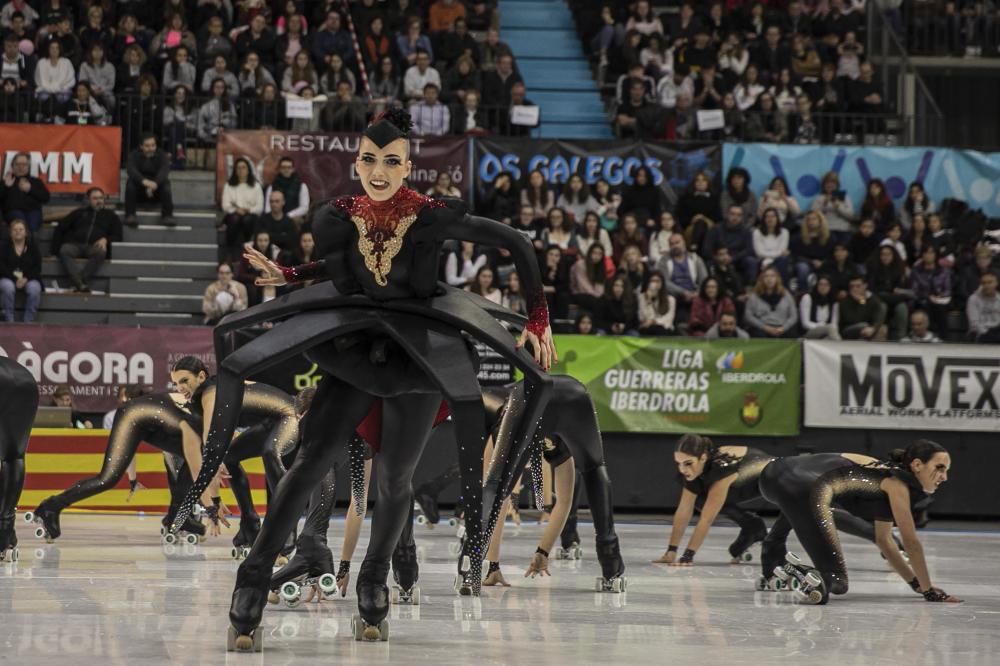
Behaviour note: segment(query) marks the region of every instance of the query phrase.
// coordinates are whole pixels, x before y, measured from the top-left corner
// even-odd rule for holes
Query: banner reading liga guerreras
[[[805,421],[806,426],[857,428],[1000,431],[1000,347],[983,345],[954,345],[805,341],[806,406]]]
[[[759,436],[793,435],[798,433],[801,358],[798,343],[794,341],[738,340],[710,341],[696,339],[577,336],[555,336],[560,359],[553,372],[571,375],[586,385],[597,410],[602,431],[718,434]]]
[[[82,193],[92,187],[99,187],[109,194],[118,194],[120,186],[121,131],[119,127],[104,127],[73,125],[0,124],[0,148],[3,159],[0,165],[0,175],[7,173],[16,154],[24,152],[30,155],[30,173],[43,181],[51,192]]]

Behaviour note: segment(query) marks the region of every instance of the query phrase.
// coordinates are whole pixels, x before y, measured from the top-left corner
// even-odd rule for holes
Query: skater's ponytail
[[[699,458],[705,454],[709,460],[715,456],[717,450],[715,445],[710,438],[692,433],[688,433],[681,436],[676,447],[676,451]]]
[[[910,446],[905,449],[898,448],[893,450],[889,453],[889,460],[893,463],[909,470],[910,465],[913,460],[919,460],[925,464],[935,455],[939,453],[947,453],[947,450],[941,445],[931,440],[925,439],[920,439],[913,442]]]
[[[193,356],[185,356],[178,360],[174,365],[173,372],[188,371],[196,376],[204,371],[206,377],[210,376],[208,369],[204,362],[198,358]]]

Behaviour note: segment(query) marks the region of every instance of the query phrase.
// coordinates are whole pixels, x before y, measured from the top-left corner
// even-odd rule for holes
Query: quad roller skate
[[[829,595],[826,583],[819,571],[806,565],[799,557],[792,553],[786,553],[786,564],[774,569],[774,576],[786,583],[800,601],[813,605],[821,605],[827,603]]]
[[[419,575],[419,570],[415,545],[411,544],[406,546],[398,546],[394,551],[392,557],[392,573],[395,583],[390,592],[390,601],[394,604],[401,604],[420,605],[420,588],[416,585]]]
[[[233,546],[231,551],[231,555],[234,560],[241,560],[246,558],[255,540],[261,529],[261,522],[259,517],[255,515],[241,516],[239,530],[232,540]]]
[[[767,530],[763,526],[747,536],[742,530],[735,541],[729,547],[729,552],[731,556],[730,564],[741,564],[753,561],[753,555],[749,549],[754,545],[762,541],[767,536]]]
[[[356,641],[387,641],[389,637],[389,624],[386,618],[389,608],[389,591],[385,582],[389,573],[390,563],[386,561],[365,560],[359,571],[356,589],[359,613],[352,616],[352,632]]]
[[[44,538],[47,543],[51,543],[61,535],[60,518],[61,508],[55,506],[55,504],[50,498],[42,502],[36,509],[34,513],[27,513],[25,517],[26,521],[30,515],[30,521],[38,525],[35,530],[35,534],[36,538]]]
[[[436,499],[428,493],[415,492],[414,497],[414,508],[418,513],[416,520],[418,524],[425,525],[430,529],[440,521],[440,514],[438,508]]]
[[[18,561],[19,557],[18,543],[14,527],[14,513],[7,517],[0,517],[0,562],[9,562],[14,563]]]
[[[774,575],[766,577],[761,575],[757,580],[755,586],[755,591],[785,591],[789,589],[788,583]]]
[[[172,545],[181,543],[193,546],[198,544],[207,538],[205,526],[190,516],[176,533],[170,532],[170,526],[173,521],[173,517],[168,514],[163,518],[160,530],[162,544],[167,545]]]
[[[314,537],[304,535],[297,540],[298,548],[290,561],[270,577],[270,587],[272,591],[267,599],[272,603],[284,602],[290,609],[304,603],[313,600],[317,601],[335,596],[337,592],[337,578],[334,572],[332,555],[324,540]]]
[[[229,615],[231,623],[227,635],[227,651],[246,652],[262,652],[262,633],[259,628],[264,608],[267,602],[268,588],[270,580],[269,570],[249,567],[246,561],[239,567]]]
[[[337,590],[335,574],[325,573],[319,576],[313,576],[285,582],[280,588],[277,594],[280,599],[290,609],[313,600],[318,601],[322,598],[329,598],[336,595]],[[269,594],[269,602],[271,597]]]
[[[583,556],[583,551],[580,545],[580,539],[578,534],[575,530],[571,533],[566,535],[566,538],[562,539],[562,545],[554,550],[554,559],[559,560],[580,560]]]
[[[625,593],[627,588],[627,579],[624,575],[625,566],[621,556],[618,538],[614,537],[610,542],[597,544],[597,553],[603,576],[595,579],[595,592],[606,592]]]

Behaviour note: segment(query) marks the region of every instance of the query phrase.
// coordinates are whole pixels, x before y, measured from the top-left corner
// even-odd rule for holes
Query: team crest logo
[[[757,393],[750,392],[744,395],[744,402],[740,411],[740,419],[747,427],[755,427],[761,421],[763,414],[763,409],[759,402]]]

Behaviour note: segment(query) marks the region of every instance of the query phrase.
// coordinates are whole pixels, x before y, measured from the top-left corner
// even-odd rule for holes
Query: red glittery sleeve
[[[297,266],[291,267],[278,266],[281,271],[286,283],[290,284],[312,280],[322,279],[328,277],[326,273],[324,260],[321,260]]]
[[[537,298],[528,299],[534,303],[530,307],[526,329],[530,332],[541,338],[547,329],[550,323],[547,302],[543,294],[539,294]]]

